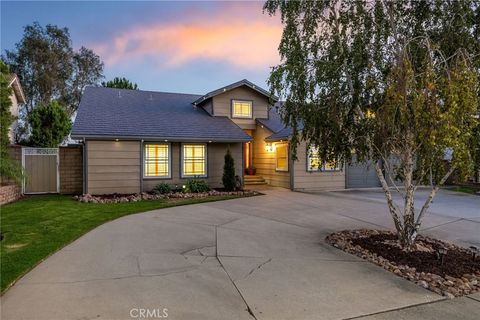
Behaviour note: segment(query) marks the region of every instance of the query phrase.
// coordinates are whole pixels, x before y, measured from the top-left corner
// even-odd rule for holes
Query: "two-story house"
[[[296,161],[291,160],[289,148],[290,129],[282,124],[278,111],[280,103],[265,90],[246,79],[202,95],[117,89],[98,87],[89,87],[85,90],[72,131],[72,138],[84,141],[84,193],[97,194],[122,193],[133,193],[149,191],[161,181],[174,185],[181,185],[191,178],[206,179],[211,187],[221,187],[225,152],[229,148],[235,160],[236,173],[244,183],[266,183],[295,190],[345,189],[345,172],[342,168],[322,162],[315,150],[302,142],[298,148]],[[251,171],[246,169],[255,167],[255,177],[248,176]]]

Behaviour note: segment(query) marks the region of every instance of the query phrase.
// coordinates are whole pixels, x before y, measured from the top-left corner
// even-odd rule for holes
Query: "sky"
[[[0,1],[1,21],[0,42],[1,52],[14,49],[16,44],[21,40],[24,26],[37,21],[43,26],[50,24],[68,28],[71,36],[73,49],[77,49],[83,46],[93,50],[105,64],[104,73],[107,80],[117,76],[124,77],[138,84],[140,89],[146,90],[203,94],[245,78],[265,88],[271,67],[279,63],[278,48],[282,31],[282,27],[279,16],[270,16],[262,11],[263,1],[217,1],[213,2],[199,1],[147,1],[56,1],[52,2],[38,1]]]

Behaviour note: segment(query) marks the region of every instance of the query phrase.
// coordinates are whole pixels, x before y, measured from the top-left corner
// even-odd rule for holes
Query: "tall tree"
[[[10,79],[10,73],[7,65],[0,59],[0,177],[3,179],[11,179],[19,183],[22,177],[22,171],[19,165],[18,165],[11,160],[8,152],[9,138],[8,134],[11,126],[14,120],[14,118],[10,110],[12,103],[10,97],[12,93],[12,89],[9,85]]]
[[[31,134],[28,143],[33,146],[38,147],[54,148],[61,144],[70,132],[72,124],[70,119],[67,113],[57,101],[51,101],[53,102],[36,107],[29,115],[28,119],[31,130]]]
[[[102,82],[102,86],[105,87],[123,89],[138,90],[138,87],[136,83],[133,83],[127,79],[123,77],[122,78],[118,77],[116,77],[112,80],[110,80],[106,82]]]
[[[359,160],[371,159],[375,161],[377,174],[382,184],[390,211],[402,246],[407,250],[412,247],[424,216],[438,188],[455,169],[462,177],[472,171],[471,135],[477,121],[474,116],[479,110],[478,86],[480,42],[475,34],[478,30],[478,1],[458,0],[436,1],[391,1],[387,0],[363,1],[315,1],[271,0],[266,2],[264,9],[271,14],[280,13],[284,29],[279,48],[281,63],[273,68],[269,81],[273,92],[286,100],[282,113],[282,120],[293,128],[292,149],[294,158],[299,140],[304,140],[318,148],[321,157],[328,161],[350,162],[354,150]],[[414,195],[417,185],[428,181],[432,185],[431,193],[419,213],[415,214]],[[404,192],[397,188],[404,198],[403,211],[392,201],[392,193],[384,176],[394,185],[396,175],[404,182]],[[450,170],[446,171],[443,165],[445,152],[450,149],[454,152]],[[382,159],[386,166],[383,173],[381,166]]]
[[[16,49],[12,51],[6,50],[5,59],[11,70],[18,75],[23,87],[27,99],[26,114],[30,113],[36,105],[49,103],[54,100],[62,101],[70,115],[76,111],[81,93],[86,85],[96,85],[103,77],[103,65],[98,56],[90,50],[83,47],[77,52],[72,49],[70,35],[67,28],[60,28],[54,25],[41,26],[37,21],[25,27],[22,40],[16,44]]]

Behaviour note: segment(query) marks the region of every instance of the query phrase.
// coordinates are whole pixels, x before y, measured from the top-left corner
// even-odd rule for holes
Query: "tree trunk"
[[[379,179],[386,198],[387,200],[387,204],[391,215],[394,221],[395,227],[398,233],[402,232],[403,227],[398,214],[399,211],[395,205],[393,201],[392,195],[388,185],[383,174],[381,166],[381,162],[379,159],[375,164],[375,168],[377,176]]]
[[[411,236],[415,229],[415,218],[414,197],[414,193],[415,189],[413,181],[413,158],[411,150],[406,150],[404,154],[403,164],[404,184],[405,192],[404,197],[403,230],[399,235],[399,239],[402,247],[406,249],[410,249],[413,245],[413,241]]]

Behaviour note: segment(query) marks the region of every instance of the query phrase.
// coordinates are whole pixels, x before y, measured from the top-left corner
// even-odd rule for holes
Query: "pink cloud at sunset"
[[[242,69],[266,68],[277,64],[279,60],[277,48],[281,37],[282,27],[278,18],[262,14],[261,7],[256,6],[228,5],[212,12],[189,10],[181,19],[174,22],[160,22],[156,24],[134,26],[127,30],[113,36],[112,40],[106,42],[91,44],[94,49],[108,65],[114,65],[131,62],[137,59],[148,59],[161,67],[175,68],[196,60],[205,60],[211,62],[223,62]]]

